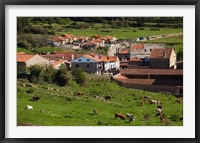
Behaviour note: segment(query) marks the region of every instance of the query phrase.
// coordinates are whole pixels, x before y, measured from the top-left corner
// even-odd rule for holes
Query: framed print
[[[200,142],[199,137],[199,73],[199,22],[200,4],[198,0],[166,1],[137,1],[94,1],[63,1],[33,1],[10,0],[1,2],[1,51],[1,101],[1,119],[1,142],[7,142],[116,142]]]

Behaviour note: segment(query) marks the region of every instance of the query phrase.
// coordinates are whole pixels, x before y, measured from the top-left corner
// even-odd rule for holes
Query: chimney
[[[109,57],[107,57],[107,60],[109,60]]]

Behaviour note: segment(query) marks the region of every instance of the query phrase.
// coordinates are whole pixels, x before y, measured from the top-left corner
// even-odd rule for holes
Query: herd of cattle
[[[160,117],[160,123],[163,123],[165,121],[170,122],[166,115],[164,114],[163,110],[163,106],[162,102],[159,101],[161,100],[155,100],[151,99],[151,96],[144,96],[142,101],[141,101],[139,105],[142,106],[144,106],[146,104],[153,104],[157,105],[157,107],[155,111],[155,115],[156,117]],[[130,122],[134,122],[135,120],[135,115],[129,114],[131,113],[126,113],[126,115],[125,115],[121,113],[115,113],[114,116],[115,119],[127,120],[126,119]],[[40,97],[36,95],[32,97],[32,101],[35,102],[39,100],[40,98]],[[97,109],[94,109],[93,111],[93,115],[99,115],[99,113]],[[178,97],[175,101],[175,102],[180,104],[181,102],[182,104],[182,100],[179,98]],[[78,96],[82,96],[85,94],[81,92],[78,92],[74,95]],[[26,109],[30,110],[34,108],[32,107],[34,106],[28,105],[27,104]],[[104,97],[106,101],[107,100],[111,100],[111,96],[109,95]],[[146,120],[150,119],[149,118],[149,115],[145,115],[144,118]],[[179,121],[182,121],[183,119],[183,117],[181,117]]]

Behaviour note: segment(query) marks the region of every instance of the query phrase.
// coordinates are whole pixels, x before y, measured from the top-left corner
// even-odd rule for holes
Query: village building
[[[118,50],[120,49],[117,49],[116,54],[116,56],[120,59],[118,60],[123,61],[130,60],[130,53],[129,49],[124,49],[120,51]]]
[[[56,52],[53,54],[41,55],[42,57],[50,61],[50,63],[51,63],[58,60],[62,59],[66,61],[67,62],[69,62],[75,59],[77,55],[73,52]]]
[[[47,43],[58,47],[65,44],[66,42],[64,38],[60,36],[54,36],[50,38]]]
[[[89,55],[83,55],[83,56],[72,61],[71,62],[71,68],[72,70],[77,68],[81,68],[84,71],[88,73],[92,73],[99,74],[99,75],[103,73],[103,60],[96,58],[93,57]]]
[[[110,44],[115,44],[117,39],[115,37],[109,36],[103,36],[105,37],[101,37],[100,39],[105,41],[105,43]]]
[[[97,41],[93,40],[94,41],[85,42],[87,43],[82,44],[81,48],[84,49],[89,50],[93,50],[98,49],[96,48],[100,45],[99,44]]]
[[[151,54],[149,58],[149,64],[150,68],[157,69],[176,69],[176,65],[177,57],[174,49],[172,48],[168,48],[164,49],[154,49]]]
[[[128,63],[129,65],[133,65],[142,66],[143,64],[143,60],[142,60],[139,58],[131,58]]]
[[[120,72],[120,74],[114,76],[114,80],[116,80],[118,84],[119,84],[125,87],[130,88],[139,89],[154,92],[162,92],[174,94],[178,96],[182,96],[183,94],[183,70],[163,69],[121,69]]]
[[[21,66],[28,67],[34,65],[49,65],[49,60],[46,59],[37,54],[35,55],[27,54],[23,53],[19,52],[21,53],[17,53],[17,66]]]
[[[137,58],[144,59],[148,59],[153,49],[163,49],[164,47],[164,45],[160,44],[135,44],[137,45],[133,45],[130,49],[130,58]]]
[[[77,40],[75,36],[70,34],[62,34],[62,36],[65,40],[65,43],[72,43],[72,42]]]
[[[38,55],[39,54],[34,55],[22,53],[20,52],[21,53],[17,53],[17,70],[23,72],[27,71],[26,70],[26,67],[29,67],[35,65],[41,65],[45,66],[46,65],[48,66],[50,64],[48,60]]]
[[[104,64],[104,72],[107,73],[107,72],[111,73],[115,73],[115,72],[120,70],[120,62],[118,58],[119,57],[113,56],[109,56],[99,55],[101,56],[96,55],[95,57],[99,59],[103,60]]]
[[[55,69],[60,69],[62,65],[63,66],[67,68],[70,68],[70,62],[62,59],[52,62],[50,66],[54,68]]]

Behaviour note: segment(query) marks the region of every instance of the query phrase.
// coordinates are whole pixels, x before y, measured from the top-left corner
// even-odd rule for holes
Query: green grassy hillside
[[[159,93],[155,93],[147,92],[139,90],[129,89],[119,86],[115,82],[101,81],[97,82],[97,81],[88,83],[86,87],[81,87],[75,83],[74,83],[69,86],[61,87],[54,85],[45,83],[37,84],[32,84],[32,87],[23,86],[23,82],[29,85],[31,84],[26,81],[22,80],[18,80],[17,91],[17,121],[18,125],[27,125],[50,126],[167,126],[183,126],[183,121],[178,120],[182,117],[183,109],[183,104],[175,102],[176,97]],[[160,118],[156,116],[156,105],[147,103],[142,106],[139,105],[144,99],[146,95],[153,97],[150,99],[158,100],[162,101],[164,114],[167,116],[168,120],[160,124]],[[114,116],[115,113],[120,113],[124,114],[129,113],[135,115],[136,119],[134,122],[129,122],[126,118],[126,120],[115,119]],[[35,95],[40,96],[40,100],[33,102],[31,98]],[[33,106],[33,110],[27,110],[25,105],[29,105]],[[94,116],[93,111],[94,109],[98,110],[99,114]],[[85,94],[82,96],[75,96],[78,92],[82,92]],[[109,96],[107,95],[111,96],[111,100],[105,100],[105,96]],[[148,116],[150,118],[145,120],[144,116]]]

